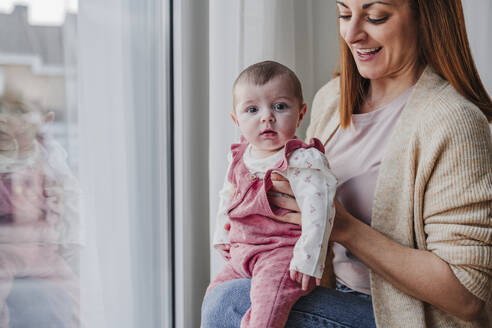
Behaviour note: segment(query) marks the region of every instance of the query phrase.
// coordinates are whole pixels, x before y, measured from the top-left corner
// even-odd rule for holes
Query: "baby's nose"
[[[275,121],[275,117],[271,111],[266,111],[266,112],[262,117],[262,122],[273,122]]]

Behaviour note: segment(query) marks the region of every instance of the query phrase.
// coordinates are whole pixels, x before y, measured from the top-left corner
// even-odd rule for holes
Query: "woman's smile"
[[[369,61],[373,59],[379,54],[380,54],[383,47],[376,47],[374,48],[361,48],[355,49],[355,56],[357,60],[362,61]]]

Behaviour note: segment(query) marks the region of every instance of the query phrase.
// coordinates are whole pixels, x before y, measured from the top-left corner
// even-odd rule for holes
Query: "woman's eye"
[[[279,111],[283,110],[287,108],[287,105],[284,103],[277,103],[273,105],[273,109],[277,111]]]
[[[341,14],[337,17],[342,20],[347,20],[351,18],[351,15],[347,15]]]
[[[389,16],[384,16],[386,17],[379,18],[375,18],[367,17],[367,19],[370,23],[375,24],[379,24],[384,22],[387,21],[388,17]]]
[[[258,111],[259,110],[255,107],[248,107],[246,110],[246,112],[250,113],[254,113]]]

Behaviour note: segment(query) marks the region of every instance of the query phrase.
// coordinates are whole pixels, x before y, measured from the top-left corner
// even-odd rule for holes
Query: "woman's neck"
[[[423,71],[424,67],[412,67],[405,71],[401,71],[398,75],[387,77],[380,79],[371,80],[368,91],[363,104],[357,113],[368,113],[384,106],[390,103],[415,84]]]

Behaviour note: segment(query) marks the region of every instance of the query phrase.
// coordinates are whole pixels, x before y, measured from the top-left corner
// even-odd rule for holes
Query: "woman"
[[[492,117],[492,103],[481,83],[470,53],[460,0],[387,0],[381,1],[359,0],[337,0],[341,41],[340,76],[323,87],[315,97],[307,138],[318,137],[325,144],[327,157],[340,182],[337,191],[337,213],[331,239],[334,244],[334,271],[337,278],[337,290],[319,289],[299,301],[292,310],[287,327],[492,327],[492,144],[488,122]],[[248,280],[238,280],[220,286],[203,301],[203,322],[215,327],[233,327],[248,306]],[[272,196],[271,202],[278,206],[299,211],[295,201]],[[292,194],[285,182],[280,181],[275,184],[276,191]],[[278,220],[301,223],[298,215]]]

